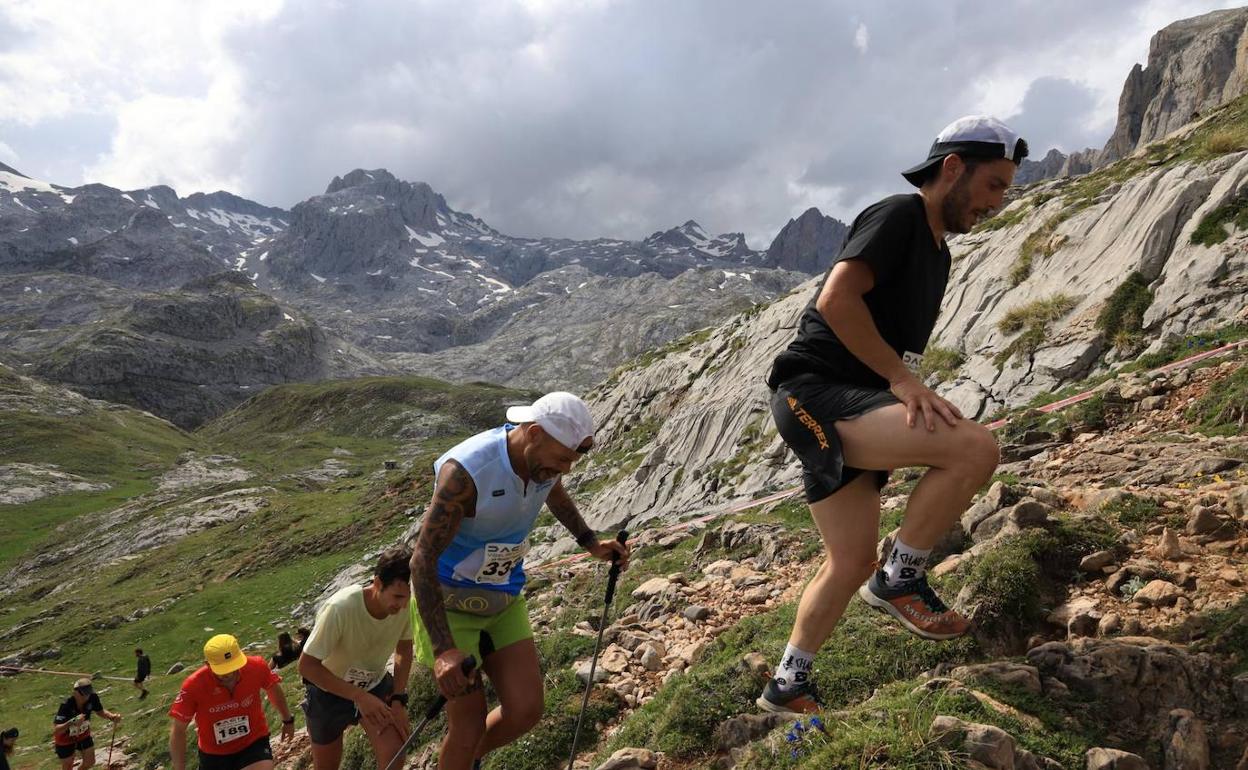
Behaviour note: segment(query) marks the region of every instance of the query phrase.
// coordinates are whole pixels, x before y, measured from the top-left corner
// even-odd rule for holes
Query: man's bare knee
[[[989,429],[976,423],[965,421],[958,428],[964,433],[952,457],[958,469],[978,486],[990,477],[1000,462],[1000,449],[995,437]]]
[[[521,732],[527,732],[538,724],[542,716],[544,704],[540,701],[527,700],[504,708],[503,717]]]
[[[875,568],[876,558],[875,552],[865,552],[850,554],[843,553],[827,557],[823,566],[829,576],[838,579],[859,583],[869,578]]]

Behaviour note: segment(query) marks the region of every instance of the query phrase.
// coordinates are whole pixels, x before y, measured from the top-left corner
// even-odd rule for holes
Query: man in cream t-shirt
[[[410,599],[410,548],[390,548],[380,555],[371,584],[347,586],[332,596],[319,610],[312,633],[304,646],[298,668],[308,691],[303,703],[315,770],[337,770],[341,761],[343,732],[351,725],[360,723],[372,744],[378,764],[384,767],[399,750],[409,734],[406,691],[413,653],[412,632],[408,606]],[[393,676],[386,670],[392,654],[394,658]]]

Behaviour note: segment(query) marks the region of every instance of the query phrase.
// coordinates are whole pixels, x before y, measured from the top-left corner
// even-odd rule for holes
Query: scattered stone
[[[1067,623],[1067,633],[1068,637],[1077,637],[1082,636],[1087,637],[1097,635],[1099,628],[1099,624],[1102,614],[1096,611],[1076,613]]]
[[[757,675],[770,675],[772,668],[762,654],[757,652],[750,652],[743,655],[742,660],[747,670]],[[1248,675],[1244,675],[1245,683],[1245,697],[1248,698]]]
[[[700,605],[689,605],[683,612],[683,616],[689,620],[696,622],[704,620],[710,616],[711,612],[708,608]]]
[[[1204,724],[1191,711],[1184,709],[1174,709],[1170,713],[1172,731],[1165,745],[1164,766],[1165,770],[1207,770],[1210,766],[1210,747]]]
[[[597,770],[652,770],[658,766],[658,757],[653,751],[643,748],[624,748],[615,751],[606,762],[598,766]]]
[[[1085,572],[1092,573],[1100,573],[1105,567],[1110,566],[1116,563],[1116,558],[1112,550],[1101,550],[1084,557],[1080,562],[1079,569]]]
[[[1158,558],[1170,561],[1176,561],[1182,558],[1183,554],[1180,542],[1176,534],[1167,527],[1163,531],[1161,537],[1153,550],[1153,554]]]
[[[1197,506],[1193,511],[1186,525],[1185,530],[1188,535],[1197,536],[1211,534],[1222,527],[1222,522],[1211,508],[1204,506]]]
[[[780,713],[765,713],[759,714],[747,713],[726,720],[715,729],[713,736],[716,750],[725,751],[747,745],[762,738],[768,733],[788,721],[793,716]]]
[[[644,600],[653,598],[661,594],[673,585],[671,581],[663,577],[655,577],[646,581],[636,588],[631,594],[633,599],[638,600]]]
[[[759,586],[750,589],[741,596],[741,600],[747,604],[760,604],[765,603],[770,596],[771,589],[766,586]]]
[[[1150,770],[1146,762],[1138,755],[1112,748],[1098,748],[1089,749],[1085,754],[1086,770]]]
[[[1170,582],[1165,580],[1156,579],[1149,582],[1134,595],[1133,602],[1147,606],[1171,606],[1183,595],[1182,589]]]
[[[1074,616],[1089,613],[1096,609],[1098,604],[1096,599],[1089,597],[1078,597],[1059,606],[1052,611],[1046,619],[1056,625],[1065,627]]]
[[[1039,672],[1035,666],[1000,661],[984,664],[976,664],[956,667],[949,674],[955,679],[965,681],[977,679],[985,679],[1019,687],[1030,692],[1038,694],[1042,691]]]
[[[1111,612],[1104,615],[1100,620],[1098,624],[1097,632],[1099,636],[1108,636],[1113,634],[1122,628],[1122,619],[1120,615],[1116,613]]]
[[[582,684],[589,684],[589,679],[592,660],[588,659],[576,666],[576,675]],[[611,675],[599,664],[594,671],[594,682],[599,683],[607,680]]]

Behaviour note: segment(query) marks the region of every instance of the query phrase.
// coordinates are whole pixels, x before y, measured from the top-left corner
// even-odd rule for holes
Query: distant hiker
[[[814,655],[833,631],[855,590],[871,605],[892,615],[908,630],[929,639],[951,639],[968,631],[968,621],[942,603],[929,586],[924,568],[933,546],[958,520],[976,490],[990,478],[999,460],[997,443],[989,429],[964,418],[956,407],[924,385],[918,371],[941,305],[951,264],[945,233],[965,233],[1000,205],[1028,145],[996,118],[969,115],[942,129],[925,160],[902,174],[919,192],[893,196],[867,208],[855,219],[845,245],[802,314],[796,339],[775,358],[767,383],[773,392],[771,408],[780,435],[802,462],[806,497],[826,550],[826,560],[806,588],[781,663],[757,703],[767,711],[817,711],[817,697],[810,675]],[[881,490],[891,470],[909,465],[929,468],[911,495],[902,528],[885,563],[875,568]]]
[[[360,724],[371,743],[379,767],[384,767],[397,753],[408,735],[407,690],[412,658],[412,631],[409,611],[411,550],[401,546],[383,551],[376,564],[372,581],[367,586],[353,585],[339,590],[322,605],[297,666],[307,688],[303,704],[315,770],[338,770],[342,753],[342,736],[349,725]],[[393,675],[386,670],[393,654]]]
[[[141,648],[135,648],[136,664],[136,673],[134,681],[134,686],[140,690],[139,700],[141,700],[147,697],[149,692],[144,685],[144,683],[151,673],[151,662],[150,657],[145,654]]]
[[[310,635],[310,630],[304,627],[299,627],[296,632],[295,637],[296,650],[301,653]]]
[[[194,720],[197,728],[198,766],[201,770],[271,770],[273,763],[269,727],[259,694],[263,691],[282,719],[281,738],[284,742],[293,738],[295,718],[288,707],[279,678],[259,656],[245,656],[234,635],[218,634],[209,639],[204,648],[205,663],[186,678],[168,713],[172,720],[169,738],[169,751],[173,770],[185,770],[188,726]]]
[[[91,732],[91,717],[94,712],[115,723],[122,719],[120,714],[106,710],[94,690],[91,679],[82,677],[76,681],[71,696],[60,705],[53,722],[54,751],[61,762],[62,770],[72,770],[75,753],[81,753],[81,764],[76,770],[86,770],[95,764],[94,743]]]
[[[16,742],[19,735],[19,731],[17,727],[12,727],[0,732],[0,770],[11,770],[9,759],[15,752]]]
[[[523,563],[529,533],[543,505],[572,533],[578,544],[596,558],[609,561],[615,553],[626,566],[629,550],[613,540],[599,541],[580,515],[560,478],[593,446],[594,424],[587,405],[573,394],[558,392],[543,396],[530,406],[507,409],[507,424],[471,437],[443,454],[434,465],[436,482],[411,561],[417,658],[432,669],[439,689],[447,698],[448,729],[438,758],[440,770],[464,770],[490,751],[521,737],[539,721],[544,706],[543,681],[522,590],[526,579]],[[476,659],[496,690],[500,706],[487,714],[487,702],[478,677],[465,678],[460,667],[467,654]]]
[[[270,667],[274,670],[278,670],[298,659],[300,652],[296,646],[290,634],[286,632],[281,632],[278,637],[278,650],[270,659]]]

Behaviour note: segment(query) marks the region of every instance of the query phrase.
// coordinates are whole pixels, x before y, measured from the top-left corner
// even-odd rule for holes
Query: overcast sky
[[[66,185],[99,182],[126,189],[164,183],[185,195],[222,188],[263,203],[287,207],[323,191],[330,178],[355,168],[387,168],[403,179],[427,181],[458,210],[472,212],[509,235],[640,238],[692,218],[712,232],[745,231],[752,246],[763,247],[785,222],[811,205],[847,221],[872,199],[907,189],[897,171],[921,159],[938,129],[963,114],[986,111],[1008,121],[1028,139],[1037,157],[1053,145],[1067,151],[1103,145],[1113,126],[1121,86],[1132,64],[1145,61],[1151,35],[1169,22],[1241,3],[1210,0],[854,0],[759,2],[755,0],[439,0],[224,0],[136,4],[128,0],[0,0],[0,160],[31,176]]]

